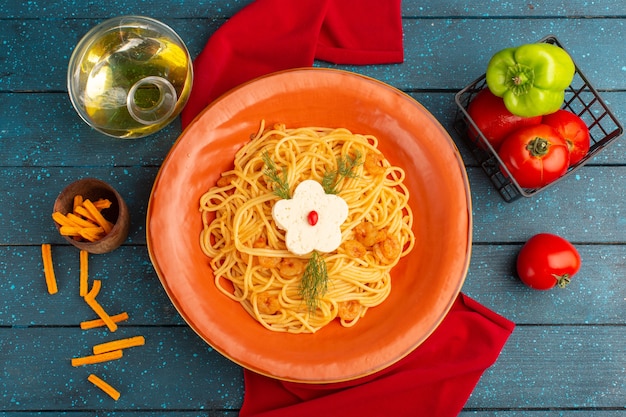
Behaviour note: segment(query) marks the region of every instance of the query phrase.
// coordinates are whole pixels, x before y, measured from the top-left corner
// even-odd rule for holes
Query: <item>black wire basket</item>
[[[455,95],[455,101],[458,107],[455,118],[454,126],[456,131],[463,139],[475,158],[505,201],[511,202],[521,197],[530,197],[566,178],[584,165],[605,147],[622,135],[623,131],[622,126],[587,79],[576,65],[574,79],[565,92],[565,99],[562,108],[568,110],[577,115],[587,124],[590,134],[590,148],[586,156],[580,161],[568,168],[567,172],[557,180],[545,186],[531,189],[520,187],[493,148],[468,114],[467,109],[469,104],[477,93],[486,87],[486,78],[484,74]],[[550,35],[539,41],[556,45],[564,49],[555,36]],[[470,133],[470,125],[475,133]]]

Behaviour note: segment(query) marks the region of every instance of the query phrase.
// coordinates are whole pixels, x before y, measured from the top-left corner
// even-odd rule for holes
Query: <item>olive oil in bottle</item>
[[[129,19],[122,24],[106,29],[82,48],[80,59],[71,65],[68,77],[70,96],[81,117],[93,127],[111,136],[126,138],[142,137],[157,131],[169,123],[180,113],[190,93],[193,75],[189,54],[182,41],[165,34],[152,24],[145,24]]]

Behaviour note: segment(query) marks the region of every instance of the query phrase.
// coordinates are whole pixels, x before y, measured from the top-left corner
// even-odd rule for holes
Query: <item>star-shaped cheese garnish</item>
[[[338,248],[342,239],[340,227],[346,219],[348,214],[348,206],[344,199],[334,194],[326,194],[321,184],[313,180],[305,180],[297,186],[291,199],[284,199],[279,201],[273,206],[272,213],[273,218],[279,228],[286,231],[286,241],[287,249],[296,255],[304,255],[313,251],[326,252],[331,252]]]

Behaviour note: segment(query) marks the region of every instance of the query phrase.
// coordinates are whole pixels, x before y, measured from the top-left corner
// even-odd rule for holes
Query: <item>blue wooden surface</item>
[[[204,344],[183,322],[164,293],[150,263],[145,244],[145,214],[150,188],[161,162],[181,130],[178,121],[149,138],[119,142],[89,129],[72,110],[65,84],[67,61],[75,44],[87,30],[104,19],[123,14],[143,14],[165,21],[182,36],[194,57],[217,27],[250,0],[184,0],[57,2],[7,0],[0,4],[0,185],[0,295],[0,417],[61,416],[186,417],[199,416],[236,417],[244,395],[241,369]],[[406,57],[404,64],[341,68],[372,76],[408,92],[430,110],[458,143],[469,173],[474,209],[474,243],[470,269],[463,291],[518,324],[496,364],[483,375],[461,416],[537,417],[541,416],[614,417],[626,415],[626,203],[626,146],[622,137],[571,178],[534,198],[504,204],[454,131],[454,94],[481,74],[489,57],[497,49],[556,34],[623,124],[626,119],[626,8],[622,0],[533,2],[526,0],[471,2],[447,0],[437,2],[405,0],[403,6]],[[91,313],[77,294],[78,253],[58,236],[49,217],[54,198],[66,183],[88,174],[112,183],[125,197],[132,213],[131,232],[124,246],[111,254],[91,257],[91,274],[104,282],[101,296],[110,312],[128,311],[130,318],[114,336],[145,335],[146,345],[128,353],[122,360],[88,368],[72,368],[68,358],[88,353],[88,347],[110,337],[104,330],[81,331],[77,324]],[[521,285],[512,272],[516,253],[527,238],[540,231],[556,232],[574,242],[583,257],[583,268],[566,291],[535,292]],[[52,242],[60,293],[48,296],[42,277],[40,243]],[[123,391],[117,403],[90,386],[85,377],[94,370]]]

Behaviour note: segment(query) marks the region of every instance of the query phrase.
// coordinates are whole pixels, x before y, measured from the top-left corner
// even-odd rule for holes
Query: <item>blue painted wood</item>
[[[145,243],[145,220],[147,205],[153,182],[158,171],[157,167],[112,167],[102,166],[27,168],[4,169],[1,178],[5,201],[11,201],[11,204],[5,204],[0,210],[0,231],[1,235],[0,244],[16,244],[65,243],[64,239],[58,234],[51,219],[54,202],[59,193],[70,183],[80,178],[95,177],[104,181],[116,188],[129,207],[130,217],[130,228],[127,243]]]
[[[421,89],[446,89],[459,90],[484,72],[489,58],[500,49],[526,42],[534,42],[549,34],[555,34],[572,55],[579,66],[598,89],[623,89],[625,52],[612,46],[626,44],[625,20],[608,18],[547,20],[543,19],[463,19],[444,17],[435,19],[404,19],[405,45],[405,61],[403,65],[347,66],[340,67],[380,79],[404,90]],[[72,51],[77,42],[94,24],[94,20],[80,19],[61,19],[57,20],[0,20],[0,62],[7,62],[0,80],[0,91],[65,91],[67,64]],[[174,19],[168,18],[161,19],[179,33],[194,57],[201,51],[209,37],[223,21],[208,19]],[[33,57],[33,44],[39,53]],[[581,37],[579,33],[590,33],[589,37]],[[338,66],[321,62],[319,66]],[[598,61],[607,64],[597,65]]]
[[[104,416],[109,417],[118,417],[122,416],[135,417],[151,417],[158,416],[179,417],[238,417],[239,410],[212,410],[207,408],[195,411],[162,410],[146,411],[123,410],[118,412],[114,411],[71,411],[67,412],[55,411],[10,412],[2,413],[2,417],[100,417]],[[590,417],[614,417],[607,414],[589,414]],[[551,417],[549,414],[547,417]]]
[[[518,411],[512,410],[484,411],[462,411],[458,417],[623,417],[623,412],[619,410],[569,410],[565,411],[540,409],[541,410],[528,410]],[[70,412],[43,412],[10,412],[1,414],[4,417],[96,417],[105,415],[108,417],[128,416],[133,417],[153,417],[157,414],[153,412],[131,411],[116,412],[112,411],[105,414],[101,412],[88,411],[78,412],[74,411]],[[225,410],[201,410],[196,412],[176,411],[167,411],[165,414],[170,417],[236,417],[239,411]],[[164,413],[161,409],[158,413]]]
[[[462,411],[458,417],[623,417],[623,411],[610,409],[606,410],[568,410],[566,411],[550,409],[544,409],[532,410],[526,409],[521,411],[517,410],[478,411],[470,410]],[[124,411],[118,412],[112,411],[104,413],[92,411],[52,412],[41,411],[42,412],[9,412],[1,414],[4,417],[96,417],[100,416],[115,417],[123,416],[138,417],[152,417],[156,415],[155,412],[132,411]],[[239,414],[238,410],[210,410],[205,409],[197,411],[168,411],[158,410],[159,415],[166,415],[170,417],[235,417]]]
[[[66,244],[52,247],[53,259],[59,290],[53,297],[47,294],[42,272],[41,249],[37,246],[0,246],[0,256],[2,260],[0,267],[0,293],[4,294],[3,302],[0,306],[0,325],[7,325],[19,327],[38,326],[59,326],[76,328],[82,320],[95,318],[93,312],[78,294],[79,261],[77,249]],[[111,315],[126,311],[130,317],[128,321],[120,323],[121,328],[128,325],[143,326],[182,326],[184,322],[168,298],[150,262],[145,246],[128,246],[122,247],[107,255],[89,255],[90,278],[102,280],[101,300]]]
[[[5,395],[5,410],[15,411],[35,405],[42,410],[108,408],[113,406],[126,409],[236,409],[242,405],[243,393],[241,369],[208,347],[187,327],[123,327],[113,335],[102,332],[85,332],[80,329],[45,327],[41,328],[0,328],[0,343],[5,361],[4,378],[0,385]],[[496,364],[485,373],[467,403],[467,408],[523,408],[532,405],[543,408],[608,408],[622,406],[625,393],[623,377],[626,350],[615,346],[626,337],[626,328],[622,326],[522,326],[517,328]],[[126,350],[124,358],[111,362],[74,368],[69,363],[70,358],[90,353],[90,346],[119,337],[130,337],[141,334],[146,337],[146,345]],[[98,394],[85,380],[89,373],[96,373],[112,381],[124,394],[115,404]],[[505,374],[508,384],[498,386],[502,379]],[[553,387],[559,387],[559,395],[555,395]]]
[[[344,67],[357,72],[362,71],[404,90],[419,89],[460,89],[485,72],[487,62],[494,53],[504,48],[528,42],[535,42],[547,35],[554,34],[571,54],[578,65],[598,89],[622,89],[623,85],[625,51],[611,45],[622,44],[626,40],[625,23],[623,19],[559,19],[546,21],[542,19],[468,19],[442,18],[438,19],[414,19],[404,21],[405,43],[405,63],[400,66],[375,66],[363,69],[352,66]],[[589,33],[588,37],[581,37],[580,33]],[[598,66],[598,62],[608,63]]]
[[[169,327],[165,326],[139,327],[121,327],[113,334],[107,331],[84,331],[78,328],[56,327],[16,328],[0,328],[0,347],[3,353],[3,369],[0,384],[2,411],[37,410],[90,410],[99,408],[137,410],[199,410],[203,409],[234,410],[241,406],[243,391],[242,369],[207,346],[188,326]],[[104,363],[75,367],[71,367],[71,358],[92,354],[91,347],[96,344],[124,337],[131,337],[143,334],[146,341],[145,345],[127,349],[121,359]],[[91,372],[108,381],[120,391],[121,395],[117,402],[102,394],[86,380]]]
[[[519,408],[530,407],[578,409],[612,408],[623,407],[626,391],[624,383],[626,352],[621,341],[626,340],[626,326],[518,326],[514,332],[495,365],[486,371],[466,405],[469,409],[487,406],[495,408]],[[506,384],[499,386],[504,380],[502,375],[506,375]],[[616,348],[615,343],[623,346]]]
[[[203,0],[179,0],[174,2],[165,0],[140,0],[130,3],[125,0],[95,0],[79,8],[68,2],[47,3],[8,1],[0,4],[0,16],[14,19],[62,17],[81,18],[101,18],[113,15],[130,14],[142,14],[154,16],[158,18],[167,17],[185,18],[192,17],[227,18],[252,1],[250,0],[211,1]],[[561,0],[545,4],[523,0],[514,0],[503,3],[497,0],[469,3],[459,3],[454,0],[444,0],[436,2],[415,0],[402,2],[402,14],[406,17],[434,17],[449,16],[526,18],[531,17],[548,17],[559,18],[566,16],[573,18],[618,15],[624,14],[623,5],[619,0],[606,0],[591,2],[580,0],[567,1]]]
[[[464,292],[478,301],[512,320],[519,325],[542,325],[546,324],[563,325],[622,325],[624,321],[623,313],[626,296],[626,289],[620,282],[626,260],[626,254],[623,245],[592,245],[575,243],[582,259],[581,269],[566,289],[558,289],[554,291],[538,292],[527,287],[518,279],[515,269],[516,256],[522,245],[510,244],[489,245],[485,244],[474,245],[470,268],[463,287]]]
[[[514,204],[505,203],[479,168],[469,168],[469,173],[473,199],[474,229],[474,238],[480,242],[499,242],[524,241],[533,234],[543,231],[548,231],[559,234],[573,241],[580,242],[605,243],[624,242],[623,227],[625,220],[625,214],[621,209],[626,178],[623,167],[585,167],[573,176],[559,183],[530,199],[517,200]],[[507,225],[500,228],[494,228],[494,224]]]
[[[625,213],[621,208],[623,191],[626,187],[626,166],[589,166],[579,170],[577,174],[544,191],[533,198],[519,200],[513,203],[505,203],[479,167],[467,167],[472,196],[474,220],[474,238],[476,242],[523,242],[534,233],[545,230],[562,235],[573,241],[599,243],[626,243]],[[50,216],[55,197],[71,181],[88,176],[99,178],[112,184],[125,199],[131,210],[131,226],[127,243],[145,244],[145,214],[152,183],[158,171],[157,167],[95,167],[69,167],[11,168],[0,179],[0,184],[11,204],[0,207],[0,244],[37,244],[42,242],[59,243],[65,242],[57,233]],[[494,224],[502,224],[508,227],[494,227]],[[23,184],[29,184],[27,191]],[[566,206],[570,210],[560,210]]]
[[[536,410],[530,409],[526,409],[522,410],[506,410],[486,411],[482,410],[478,411],[464,411],[460,413],[459,417],[623,417],[623,411],[619,410],[573,410],[569,409],[564,411],[555,409],[540,409]]]
[[[145,243],[145,215],[150,189],[161,162],[180,133],[179,121],[149,138],[121,142],[99,134],[82,123],[71,107],[65,85],[67,62],[76,42],[91,26],[114,15],[138,13],[160,18],[180,33],[195,57],[211,34],[250,0],[152,0],[99,0],[77,7],[72,2],[17,2],[0,2],[0,205],[0,361],[0,417],[102,416],[143,417],[236,416],[244,395],[241,369],[208,347],[187,327],[166,296],[149,261]],[[621,121],[626,121],[625,65],[626,17],[622,0],[534,2],[523,0],[474,2],[442,1],[404,1],[405,63],[397,65],[339,66],[317,61],[316,66],[342,68],[377,78],[407,92],[433,113],[455,140],[467,167],[472,193],[474,228],[472,257],[463,292],[517,323],[517,328],[494,366],[485,373],[460,416],[533,417],[613,417],[626,415],[626,322],[624,274],[626,270],[624,199],[626,159],[624,138],[618,140],[572,177],[533,198],[506,204],[495,191],[453,129],[455,93],[483,73],[489,56],[499,49],[555,33]],[[113,337],[104,330],[81,331],[77,323],[94,315],[77,294],[78,252],[58,236],[49,217],[55,195],[70,181],[87,175],[103,178],[120,190],[132,211],[131,232],[123,247],[110,254],[90,257],[90,272],[104,282],[100,300],[113,312],[128,311],[130,318],[114,336],[145,334],[147,345],[132,349],[120,362],[72,369],[68,358],[85,353],[90,345]],[[514,274],[515,255],[528,236],[541,231],[555,232],[575,242],[584,264],[568,289],[539,292],[524,287]],[[40,243],[52,242],[60,292],[53,297],[46,293],[41,270]],[[84,380],[89,370],[97,370],[123,390],[121,400],[115,403]]]
[[[78,166],[109,165],[116,166],[159,166],[181,131],[180,123],[178,119],[163,130],[146,138],[131,140],[116,140],[98,133],[83,122],[73,109],[65,92],[58,93],[8,93],[0,103],[0,126],[4,126],[2,137],[11,139],[3,142],[4,152],[0,153],[0,166],[9,167],[36,166],[56,166],[60,164]],[[454,120],[457,109],[454,99],[455,92],[420,91],[408,93],[434,115],[455,140],[467,166],[477,166],[474,158],[468,150],[454,128]],[[589,164],[622,165],[626,163],[626,140],[620,138],[611,144],[593,159]],[[617,91],[604,92],[600,94],[620,121],[626,120],[626,93]]]
[[[620,271],[626,261],[623,245],[600,245],[576,244],[583,260],[581,269],[567,289],[542,292],[532,291],[519,281],[515,272],[515,259],[521,245],[517,244],[492,245],[476,244],[473,251],[470,268],[463,287],[465,293],[517,323],[525,325],[623,325],[623,304],[626,297],[626,289],[618,284],[622,278]],[[77,327],[80,321],[91,318],[94,314],[78,295],[78,254],[75,248],[65,245],[52,247],[59,289],[59,293],[49,296],[45,291],[42,269],[40,247],[30,246],[0,246],[0,293],[4,294],[4,301],[0,306],[0,325],[23,327],[36,326],[54,326]],[[91,277],[103,281],[102,297],[111,313],[128,312],[131,320],[120,325],[152,326],[156,324],[167,326],[182,326],[184,322],[168,299],[151,265],[144,246],[125,246],[112,253],[101,256],[94,255],[89,257]]]
[[[82,121],[71,105],[67,93],[62,93],[42,93],[30,94],[12,93],[3,95],[4,100],[0,104],[0,125],[6,127],[1,136],[12,139],[2,143],[5,151],[0,156],[0,165],[5,167],[38,166],[123,166],[159,166],[181,131],[179,118],[165,128],[152,136],[135,140],[125,140],[108,137],[94,130]]]
[[[9,0],[0,4],[0,16],[5,16],[12,19],[25,19],[34,18],[38,19],[55,18],[77,18],[100,19],[107,18],[112,16],[136,14],[150,16],[157,18],[169,17],[180,18],[191,18],[189,17],[224,19],[231,16],[246,5],[252,2],[252,0],[236,0],[222,1],[200,0],[180,0],[176,1],[158,0],[153,1],[145,0],[130,1],[120,0],[109,1],[103,0],[91,1],[79,7],[70,2],[41,3],[37,2],[25,2]]]

